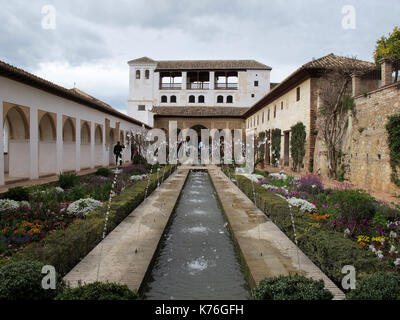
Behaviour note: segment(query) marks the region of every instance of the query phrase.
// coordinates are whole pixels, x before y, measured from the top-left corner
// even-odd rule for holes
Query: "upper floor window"
[[[227,95],[227,103],[233,103],[233,96],[229,95],[228,97]]]
[[[259,81],[254,81],[254,87],[258,87],[259,83]]]
[[[189,98],[189,103],[195,103],[195,96],[194,95],[190,95]]]
[[[269,122],[270,118],[270,109],[268,109],[268,115],[267,119]]]
[[[147,70],[145,72],[145,79],[149,79],[150,77],[150,72],[151,71]]]
[[[136,79],[140,79],[140,70],[136,70]]]
[[[257,125],[259,125],[259,113],[257,116]]]
[[[138,107],[138,111],[145,111],[145,105],[139,105]]]
[[[262,113],[262,122],[264,125],[264,110]]]
[[[276,118],[276,114],[277,108],[275,104],[274,109],[274,118]]]
[[[301,95],[301,91],[299,86],[296,91],[296,101],[300,101]]]
[[[204,103],[205,101],[205,97],[202,95],[201,94],[198,98],[198,102],[200,103]]]
[[[176,103],[177,101],[177,99],[175,95],[172,95],[170,98],[170,102],[172,103]]]
[[[222,95],[219,95],[217,98],[217,103],[223,103],[224,99]]]
[[[163,95],[161,98],[161,103],[167,103],[168,102],[167,97],[168,96]]]
[[[281,110],[283,110],[283,109],[284,104],[282,100],[281,105]]]

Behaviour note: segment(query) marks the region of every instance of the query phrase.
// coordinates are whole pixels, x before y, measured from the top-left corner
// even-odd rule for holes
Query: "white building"
[[[13,181],[17,178],[37,179],[37,178],[69,171],[76,171],[115,164],[113,148],[118,140],[125,144],[126,148],[123,154],[123,161],[130,161],[130,146],[127,142],[127,136],[131,129],[139,131],[144,124],[114,109],[110,106],[77,89],[69,90],[0,61],[0,113],[4,121],[0,121],[0,130],[3,134],[3,139],[0,139],[0,148],[5,152],[0,152],[0,185]]]
[[[193,106],[248,107],[252,106],[270,90],[270,75],[271,67],[253,60],[187,60],[165,61],[155,61],[147,57],[128,61],[130,69],[130,82],[128,106],[128,114],[152,127],[154,122],[152,110],[153,106]]]

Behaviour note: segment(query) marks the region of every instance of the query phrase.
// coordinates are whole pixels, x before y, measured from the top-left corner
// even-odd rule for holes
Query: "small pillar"
[[[353,73],[355,74],[352,74],[352,96],[355,97],[360,95],[363,93],[362,82],[361,74],[357,73]]]
[[[384,58],[385,59],[381,59],[379,62],[381,65],[381,74],[382,86],[384,86],[389,85],[393,83],[392,72],[393,74],[393,67],[392,62],[390,59]]]

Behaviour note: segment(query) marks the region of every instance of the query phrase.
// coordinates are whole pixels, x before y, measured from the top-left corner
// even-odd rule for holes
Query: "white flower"
[[[55,187],[55,189],[57,192],[58,193],[63,193],[64,191],[64,189],[60,187],[56,186],[58,187]]]
[[[26,207],[30,208],[30,203],[27,201],[22,201],[19,203],[20,207]]]
[[[372,245],[370,245],[369,248],[373,253],[376,253],[376,248]]]
[[[293,206],[298,207],[300,210],[308,212],[313,212],[317,210],[316,206],[313,204],[305,200],[296,198],[291,198],[289,199],[288,200],[289,204]]]
[[[141,181],[143,180],[148,176],[145,174],[141,175],[134,175],[130,177],[130,180],[135,181]]]
[[[344,235],[347,236],[351,234],[351,232],[347,227],[344,231]]]
[[[71,215],[75,215],[82,214],[85,216],[89,213],[98,209],[102,207],[102,202],[96,200],[91,198],[86,198],[88,199],[81,199],[74,202],[68,206],[67,213]]]
[[[1,199],[0,202],[0,212],[8,210],[17,210],[20,206],[19,202],[13,200],[5,199]]]
[[[281,172],[279,173],[273,173],[269,174],[269,178],[270,177],[281,180],[285,180],[287,179],[287,175],[285,173]]]
[[[255,174],[242,173],[238,173],[237,175],[241,175],[256,183],[258,183],[259,180],[264,178],[263,176]]]
[[[390,253],[392,253],[396,252],[396,247],[392,245],[391,244]]]
[[[397,233],[393,231],[391,231],[389,235],[389,237],[395,239],[393,238],[397,238]]]
[[[379,259],[383,259],[384,258],[383,254],[381,250],[377,250],[379,251],[376,251],[376,253]]]
[[[395,265],[398,266],[400,265],[400,258],[397,258],[394,262]]]

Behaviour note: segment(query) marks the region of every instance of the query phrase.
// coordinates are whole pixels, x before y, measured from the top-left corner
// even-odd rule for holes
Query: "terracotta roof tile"
[[[152,112],[158,115],[162,116],[199,117],[222,117],[220,116],[229,117],[240,117],[250,108],[238,107],[224,107],[222,106],[218,107],[200,106],[202,107],[196,106],[172,107],[167,107],[153,106]]]

